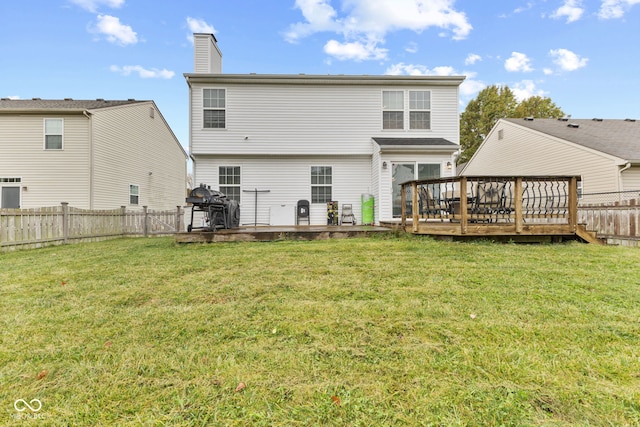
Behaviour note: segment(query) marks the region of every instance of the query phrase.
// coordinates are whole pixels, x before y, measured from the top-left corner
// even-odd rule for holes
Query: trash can
[[[361,224],[366,225],[372,225],[375,223],[374,210],[374,196],[370,194],[361,194],[361,207],[362,219]]]
[[[338,202],[336,201],[329,201],[331,202],[327,202],[327,225],[338,225]]]

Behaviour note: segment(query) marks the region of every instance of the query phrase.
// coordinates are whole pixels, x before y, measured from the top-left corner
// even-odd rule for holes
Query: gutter
[[[82,113],[89,121],[89,180],[89,209],[94,209],[94,151],[93,128],[92,113],[84,109]]]

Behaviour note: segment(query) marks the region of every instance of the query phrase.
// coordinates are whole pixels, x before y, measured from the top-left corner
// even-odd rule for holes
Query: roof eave
[[[458,86],[465,80],[466,76],[388,76],[352,75],[311,75],[301,74],[297,75],[287,74],[215,74],[185,73],[184,76],[188,83],[232,83],[279,84],[311,84],[344,85],[410,85],[421,84],[435,86]]]

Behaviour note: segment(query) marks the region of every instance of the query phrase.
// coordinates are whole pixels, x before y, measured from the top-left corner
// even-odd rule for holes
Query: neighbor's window
[[[203,89],[203,128],[217,128],[222,129],[226,128],[226,93],[225,89]]]
[[[235,200],[240,203],[241,188],[240,184],[241,184],[240,166],[219,166],[219,190],[226,195],[228,199]]]
[[[139,186],[137,185],[129,185],[129,204],[134,205],[138,205],[139,203]]]
[[[410,124],[409,128],[412,129],[426,130],[430,129],[431,106],[430,105],[430,91],[409,91],[409,112]]]
[[[383,129],[404,129],[404,91],[382,91],[382,101]]]
[[[311,166],[311,193],[312,203],[326,203],[332,200],[332,166]]]
[[[45,137],[44,146],[45,150],[62,150],[63,146],[63,119],[44,119],[44,133]]]

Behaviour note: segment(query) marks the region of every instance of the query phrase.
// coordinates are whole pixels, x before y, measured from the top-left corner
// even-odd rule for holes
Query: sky
[[[640,118],[640,55],[637,50],[640,33],[640,0],[209,0],[0,0],[0,97],[20,99],[124,99],[153,100],[183,146],[188,150],[188,89],[183,74],[193,72],[193,33],[214,33],[223,54],[223,73],[247,74],[452,75],[467,76],[460,89],[460,112],[487,85],[509,86],[520,100],[535,95],[551,98],[566,114],[576,118]]]

